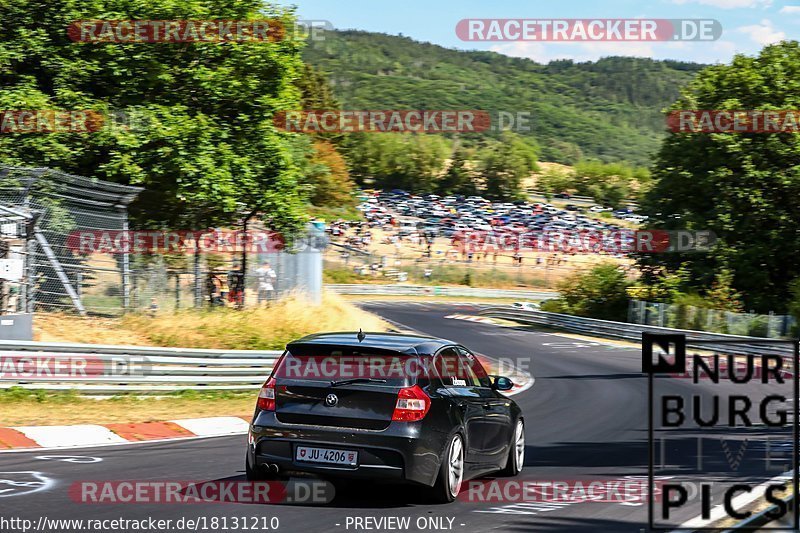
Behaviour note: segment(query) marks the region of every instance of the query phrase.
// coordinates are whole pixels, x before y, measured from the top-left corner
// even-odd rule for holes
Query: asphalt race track
[[[0,517],[30,518],[36,526],[41,515],[51,519],[89,518],[96,519],[135,518],[173,519],[206,517],[196,530],[224,530],[222,521],[212,528],[211,517],[264,517],[277,520],[261,522],[259,527],[277,525],[277,531],[433,531],[638,532],[647,529],[647,504],[643,502],[578,502],[554,505],[531,502],[481,502],[459,501],[449,505],[428,505],[422,492],[412,487],[355,483],[339,489],[333,502],[326,505],[262,505],[237,503],[151,504],[77,504],[67,493],[71,484],[88,480],[171,480],[175,481],[242,480],[245,435],[173,442],[50,451],[0,453]],[[497,358],[514,358],[537,378],[533,387],[515,396],[525,415],[527,436],[526,465],[518,480],[607,480],[647,479],[647,381],[641,373],[641,352],[637,349],[616,347],[606,343],[581,341],[563,336],[445,318],[454,313],[474,313],[466,306],[375,302],[363,306],[397,323],[425,333],[458,341],[478,352]],[[24,483],[8,483],[8,478],[25,479],[23,472],[36,472],[51,482],[33,491]],[[408,527],[397,527],[396,523],[354,522],[362,517],[410,519]],[[678,388],[690,386],[685,380],[671,379],[665,386]],[[101,459],[92,463],[89,459],[42,458],[38,456],[77,456]],[[689,513],[671,518],[679,523],[694,517]],[[69,531],[50,526],[39,531]]]

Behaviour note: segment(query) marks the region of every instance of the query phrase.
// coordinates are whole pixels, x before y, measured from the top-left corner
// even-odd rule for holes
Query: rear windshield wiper
[[[335,387],[343,385],[358,383],[386,383],[386,379],[364,378],[354,378],[345,380],[331,381],[330,383],[331,387]]]

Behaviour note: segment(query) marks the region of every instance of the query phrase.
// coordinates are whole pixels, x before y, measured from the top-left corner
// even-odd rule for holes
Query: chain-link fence
[[[308,235],[288,246],[254,222],[248,230],[155,231],[144,229],[129,230],[127,207],[142,189],[68,174],[50,169],[32,169],[0,166],[0,312],[64,311],[85,314],[118,315],[124,312],[211,306],[244,306],[261,305],[294,291],[302,291],[318,302],[321,292],[321,253],[325,243],[319,228],[310,227]],[[21,261],[21,274],[14,282],[10,274],[2,275],[5,258]]]
[[[14,238],[23,240],[25,271],[20,290],[18,310],[28,312],[39,310],[89,312],[118,312],[126,307],[125,286],[129,281],[126,275],[127,257],[84,255],[75,252],[74,243],[77,234],[84,232],[127,231],[127,207],[141,189],[68,174],[60,171],[44,168],[0,167],[0,205],[16,211],[28,220],[29,225],[12,239],[10,234],[6,240],[14,242]]]
[[[304,293],[311,301],[319,301],[321,295],[322,271],[321,250],[304,244],[288,250],[262,251],[205,252],[189,255],[156,254],[136,256],[132,262],[131,308],[142,311],[169,311],[194,307],[250,307],[265,306],[277,299],[292,294]],[[242,276],[242,264],[247,275]]]
[[[797,321],[792,315],[737,313],[715,309],[702,308],[696,306],[631,300],[629,304],[628,322],[656,326],[748,336],[778,338],[793,336],[797,334]]]

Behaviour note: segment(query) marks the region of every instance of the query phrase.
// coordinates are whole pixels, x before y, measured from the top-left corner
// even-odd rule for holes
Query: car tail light
[[[258,395],[257,403],[257,407],[262,410],[269,411],[275,411],[276,406],[275,393],[275,387],[276,381],[274,377],[271,377],[262,387]]]
[[[401,389],[398,393],[398,397],[395,409],[392,416],[392,421],[398,421],[409,422],[422,420],[426,415],[430,408],[431,402],[430,397],[417,385],[410,387]]]

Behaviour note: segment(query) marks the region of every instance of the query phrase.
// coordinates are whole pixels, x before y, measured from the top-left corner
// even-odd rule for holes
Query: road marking
[[[482,323],[491,324],[497,325],[495,321],[491,318],[473,315],[452,314],[444,317],[446,319],[451,319]]]
[[[0,498],[18,496],[48,490],[55,485],[54,481],[38,471],[15,471],[11,472],[0,472]]]
[[[551,343],[547,342],[541,344],[551,348],[560,348],[569,349],[579,348],[598,347],[602,344],[589,341],[584,342],[578,341],[574,341],[570,342],[555,342]]]
[[[36,456],[35,459],[42,460],[48,460],[66,462],[70,463],[85,464],[90,464],[100,462],[104,460],[101,458],[89,456],[78,456],[56,455],[43,455],[41,456]]]

